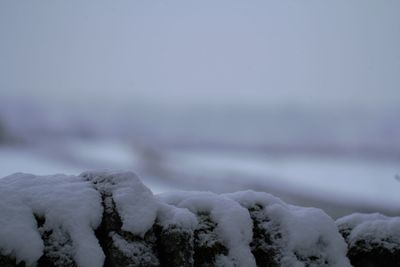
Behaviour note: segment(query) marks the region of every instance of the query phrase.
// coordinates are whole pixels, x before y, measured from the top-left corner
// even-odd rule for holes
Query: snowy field
[[[34,173],[40,175],[59,173],[76,174],[93,169],[122,169],[135,171],[152,191],[156,193],[178,190],[204,190],[216,192],[229,192],[247,189],[271,192],[292,203],[321,207],[334,214],[345,214],[353,210],[380,211],[386,213],[395,214],[400,212],[400,183],[394,178],[400,170],[400,164],[379,161],[318,157],[297,157],[293,156],[277,157],[258,153],[211,150],[177,149],[173,150],[153,151],[151,155],[142,149],[122,143],[108,140],[86,141],[72,139],[62,144],[54,144],[50,146],[35,145],[26,147],[12,146],[4,146],[0,148],[0,177],[17,172]]]

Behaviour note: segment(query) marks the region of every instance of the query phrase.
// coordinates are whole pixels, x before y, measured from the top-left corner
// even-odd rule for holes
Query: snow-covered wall
[[[355,214],[335,221],[320,209],[292,206],[267,193],[248,191],[219,195],[207,192],[179,192],[155,195],[131,172],[98,171],[84,173],[79,176],[67,176],[63,175],[41,176],[19,173],[0,179],[0,267],[21,266],[99,267],[130,266],[237,266],[241,267],[262,266],[324,266],[335,267],[358,266],[379,266],[384,261],[384,266],[400,266],[400,218],[371,215]]]

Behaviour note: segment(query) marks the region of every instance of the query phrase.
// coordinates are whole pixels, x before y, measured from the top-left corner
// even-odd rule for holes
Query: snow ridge
[[[252,221],[247,210],[231,199],[219,196],[215,194],[206,192],[178,192],[174,193],[161,194],[157,197],[163,201],[169,204],[182,208],[186,208],[196,214],[201,213],[209,213],[211,217],[217,224],[217,232],[224,242],[224,244],[229,250],[229,255],[225,260],[224,256],[218,260],[224,262],[225,267],[230,265],[235,266],[256,266],[255,260],[250,250],[249,245],[252,239]]]
[[[147,188],[133,172],[101,171],[83,172],[80,176],[93,183],[97,190],[103,193],[111,195],[123,224],[122,229],[143,237],[146,232],[150,229],[156,220],[158,209],[158,203],[153,196],[151,190]]]
[[[181,239],[190,242],[191,249],[212,249],[217,246],[216,252],[212,256],[214,266],[227,266],[252,267],[269,260],[282,266],[307,266],[346,267],[351,266],[346,256],[347,246],[332,219],[319,209],[292,206],[269,194],[249,191],[218,195],[210,192],[181,192],[167,193],[154,196],[133,172],[100,171],[84,172],[79,176],[69,176],[63,175],[41,176],[19,173],[0,179],[0,255],[7,255],[29,266],[35,266],[46,250],[46,244],[42,240],[44,233],[51,233],[55,243],[65,245],[65,249],[58,255],[72,257],[78,267],[102,267],[106,258],[94,232],[102,222],[103,210],[114,209],[107,214],[116,213],[120,218],[121,234],[107,233],[116,248],[133,263],[138,260],[148,261],[157,266],[158,259],[149,254],[145,254],[145,238],[150,232],[156,239],[158,226],[162,231],[169,229],[171,236],[178,237],[180,233],[185,233],[187,238]],[[388,222],[388,229],[400,232],[398,219]],[[132,240],[125,239],[127,231],[134,236]],[[357,224],[357,218],[353,217],[348,223]],[[262,239],[260,244],[254,242],[255,237]],[[194,262],[191,255],[187,262]]]
[[[399,249],[400,241],[400,217],[388,217],[378,213],[369,214],[355,213],[339,219],[336,222],[340,230],[344,232],[348,243],[350,247],[356,246],[357,242],[361,241],[371,249],[375,246],[383,247],[391,251]]]
[[[37,227],[37,223],[34,216],[45,218],[45,227],[49,229],[61,228],[67,232],[72,240],[74,248],[74,259],[79,267],[101,267],[104,260],[104,254],[95,236],[94,231],[101,222],[103,208],[101,204],[101,199],[98,193],[89,182],[83,181],[80,177],[63,175],[41,176],[36,176],[28,174],[19,173],[0,179],[0,247],[2,254],[14,254],[18,262],[24,261],[29,266],[34,266],[43,253],[44,245]]]
[[[334,222],[329,216],[320,209],[300,207],[289,205],[277,198],[267,193],[250,191],[245,191],[222,195],[232,199],[249,209],[258,206],[262,208],[258,215],[262,217],[262,227],[265,231],[269,231],[271,236],[279,236],[276,238],[272,238],[272,244],[267,244],[279,250],[278,255],[278,260],[281,266],[304,266],[303,262],[312,257],[321,259],[319,266],[323,266],[342,267],[351,266],[349,261],[346,256],[347,246],[342,237],[338,235],[338,231]]]

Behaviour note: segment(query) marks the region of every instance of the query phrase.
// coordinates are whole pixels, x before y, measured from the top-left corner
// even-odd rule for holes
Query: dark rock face
[[[44,243],[44,247],[43,256],[39,259],[38,263],[38,267],[55,267],[59,266],[72,267],[77,267],[73,259],[73,249],[72,242],[68,234],[60,228],[53,229],[49,229],[45,224],[45,219],[38,216],[35,216],[37,223],[38,229]]]
[[[215,266],[216,258],[220,255],[227,255],[228,251],[226,247],[222,244],[222,240],[218,236],[215,231],[216,225],[210,218],[209,214],[198,214],[199,225],[194,232],[194,266],[199,267],[204,267]]]
[[[25,264],[23,262],[19,264],[16,263],[16,259],[15,259],[12,257],[0,255],[0,266],[3,267],[25,267]]]
[[[157,239],[154,230],[150,229],[143,237],[136,236],[121,229],[122,223],[120,218],[116,210],[112,196],[109,192],[101,191],[104,209],[102,222],[100,226],[96,231],[96,235],[102,247],[106,257],[104,267],[124,266],[129,267],[153,267],[160,266],[156,249],[156,243]]]
[[[42,255],[37,264],[37,267],[77,267],[73,259],[73,251],[72,242],[70,238],[66,232],[59,228],[55,229],[50,229],[45,226],[45,219],[35,215],[39,232],[41,235],[44,245],[43,255]],[[4,256],[0,254],[0,267],[24,267],[26,266],[24,262],[17,264],[16,260],[12,257],[8,256]]]
[[[149,231],[143,238],[138,237],[128,233],[124,232],[120,234],[113,232],[110,233],[111,240],[110,241],[105,248],[106,256],[106,261],[104,266],[109,267],[117,266],[140,267],[151,267],[160,266],[160,265],[155,249],[155,243],[156,239],[153,231]]]
[[[384,235],[373,235],[373,233],[367,234],[361,229],[357,229],[358,233],[354,233],[355,229],[364,223],[376,220],[372,217],[369,218],[368,215],[362,215],[365,216],[364,220],[356,223],[349,223],[340,219],[338,221],[338,228],[348,245],[348,251],[347,255],[351,263],[355,267],[396,267],[400,266],[400,241]],[[381,216],[379,219],[379,226],[383,232],[387,231],[385,223],[391,219],[388,217]]]
[[[39,259],[38,263],[38,267],[55,267],[59,266],[72,267],[77,267],[73,259],[73,248],[72,243],[70,238],[62,229],[58,229],[50,230],[39,229],[42,235],[42,238],[44,242],[44,246],[43,256]]]
[[[378,244],[374,243],[368,243],[364,241],[359,241],[350,247],[348,252],[348,256],[351,262],[354,267],[396,267],[400,266],[400,249],[395,249],[393,250],[385,248]]]
[[[291,251],[286,245],[285,234],[286,234],[280,225],[264,211],[264,206],[257,204],[248,209],[253,222],[253,240],[250,245],[253,254],[256,260],[257,266],[264,267],[272,267],[285,266],[289,265],[282,260],[289,255],[294,254],[297,262],[304,264],[304,266],[331,266],[331,264],[322,251],[309,252],[299,251]],[[324,250],[324,245],[322,239],[316,246]]]
[[[182,267],[191,267],[194,265],[193,256],[194,252],[193,247],[193,232],[183,229],[176,227],[171,227],[164,229],[161,225],[156,225],[156,234],[158,239],[157,244],[161,266]]]
[[[252,252],[255,257],[256,262],[257,266],[264,267],[272,267],[279,266],[278,257],[279,252],[279,248],[273,245],[273,239],[280,239],[281,235],[277,232],[273,237],[271,232],[266,231],[266,229],[261,225],[268,220],[269,220],[262,211],[263,207],[260,205],[256,205],[248,210],[253,221],[253,240],[250,245]]]

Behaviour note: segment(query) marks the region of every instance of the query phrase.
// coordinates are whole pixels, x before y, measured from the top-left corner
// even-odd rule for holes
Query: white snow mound
[[[346,254],[347,250],[347,246],[344,240],[340,234],[332,218],[330,217],[320,209],[299,207],[286,204],[278,198],[266,193],[250,191],[235,192],[223,195],[238,202],[246,208],[251,208],[259,204],[262,208],[263,217],[269,219],[263,225],[267,231],[272,231],[278,229],[283,238],[277,239],[278,245],[282,250],[281,266],[304,266],[304,263],[298,260],[299,255],[305,257],[319,255],[328,261],[330,267],[344,267],[351,266]]]
[[[81,177],[63,175],[41,176],[19,173],[0,179],[0,250],[2,254],[15,256],[18,262],[23,261],[29,266],[34,266],[43,252],[43,243],[37,228],[37,223],[34,216],[45,218],[45,228],[54,229],[60,227],[66,231],[71,238],[74,248],[74,259],[79,267],[95,267],[102,266],[104,259],[104,254],[94,234],[94,230],[101,222],[103,208],[102,208],[100,196],[90,183],[83,181]]]
[[[336,222],[339,227],[345,229],[350,229],[349,235],[347,238],[349,246],[355,245],[358,241],[363,240],[365,244],[373,244],[381,246],[379,247],[384,247],[390,250],[397,248],[400,243],[400,217],[388,217],[378,213],[366,214],[356,213],[338,219]]]
[[[253,254],[251,253],[249,245],[252,240],[253,235],[252,231],[253,223],[247,210],[231,199],[211,193],[203,192],[176,192],[174,193],[168,193],[157,195],[161,200],[169,204],[182,208],[186,208],[195,213],[209,213],[212,219],[217,225],[216,231],[224,243],[224,244],[229,250],[228,258],[223,260],[226,266],[230,262],[234,267],[235,263],[238,266],[256,266],[255,260]]]
[[[99,191],[106,194],[111,194],[117,210],[123,224],[121,229],[143,237],[147,231],[151,228],[155,221],[158,213],[159,204],[153,196],[152,192],[147,188],[133,172],[102,171],[83,172],[80,176],[85,178],[92,182]]]
[[[44,246],[35,217],[44,218],[44,229],[60,229],[67,234],[72,244],[72,255],[78,267],[102,267],[105,257],[93,231],[101,224],[103,212],[102,202],[106,209],[115,207],[122,221],[122,229],[143,237],[153,226],[156,222],[166,228],[178,226],[183,229],[194,230],[198,227],[198,215],[207,213],[215,224],[215,233],[228,250],[228,255],[218,255],[215,265],[256,267],[256,262],[250,248],[253,237],[253,222],[248,211],[258,204],[261,226],[266,231],[279,233],[279,237],[273,243],[280,251],[279,261],[282,266],[304,266],[305,258],[316,257],[327,262],[322,266],[339,267],[351,266],[346,256],[347,246],[332,219],[321,210],[313,208],[305,208],[288,205],[270,194],[248,191],[219,195],[207,192],[182,192],[166,193],[155,196],[132,172],[100,171],[84,172],[79,176],[54,175],[50,176],[41,176],[19,173],[0,179],[0,255],[9,255],[16,258],[18,262],[24,261],[27,266],[34,266],[43,253]],[[353,226],[352,239],[361,236],[365,238],[368,234],[384,238],[390,236],[400,242],[400,218],[387,219],[379,215],[367,217],[363,215],[342,218],[340,222],[345,222]],[[129,247],[116,235],[113,239],[122,249],[125,254],[130,254],[124,249]],[[380,229],[374,226],[380,224]]]

